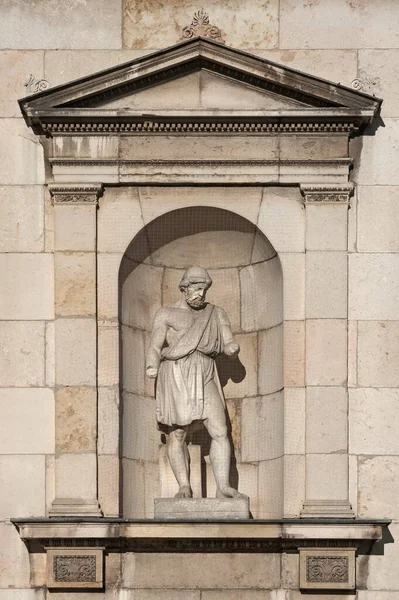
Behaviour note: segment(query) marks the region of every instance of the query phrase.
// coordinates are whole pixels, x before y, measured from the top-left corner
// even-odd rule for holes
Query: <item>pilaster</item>
[[[354,517],[349,500],[348,487],[348,371],[347,350],[348,344],[347,261],[347,216],[350,196],[353,190],[353,184],[300,185],[306,209],[306,496],[301,515],[305,517]]]
[[[50,512],[50,516],[102,516],[98,501],[97,452],[97,326],[96,287],[97,203],[102,191],[102,184],[54,184],[49,186],[54,205],[55,235],[55,422],[56,449],[55,498]]]

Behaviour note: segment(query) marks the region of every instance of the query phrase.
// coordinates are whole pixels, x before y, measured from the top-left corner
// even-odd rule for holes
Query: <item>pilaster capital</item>
[[[304,198],[305,207],[308,204],[316,205],[323,204],[340,204],[349,205],[350,199],[354,189],[353,183],[348,183],[344,184],[300,184],[300,191]]]
[[[102,195],[103,189],[103,184],[92,183],[94,184],[65,184],[49,184],[48,187],[54,204],[97,204],[98,198]]]

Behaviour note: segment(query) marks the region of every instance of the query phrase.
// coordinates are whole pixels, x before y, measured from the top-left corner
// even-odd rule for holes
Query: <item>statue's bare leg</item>
[[[206,396],[206,404],[204,424],[208,431],[212,439],[210,449],[210,459],[217,487],[216,498],[230,497],[231,498],[241,496],[239,492],[230,486],[229,479],[231,452],[231,446],[227,434],[227,427],[224,406],[218,389],[214,381],[210,381],[205,388]]]
[[[173,429],[167,437],[167,452],[171,467],[179,485],[179,490],[175,497],[180,498],[192,498],[192,492],[189,480],[189,454],[186,441],[187,432],[183,429]]]

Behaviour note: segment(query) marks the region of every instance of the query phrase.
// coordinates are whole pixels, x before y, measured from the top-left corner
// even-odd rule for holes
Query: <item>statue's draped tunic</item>
[[[204,403],[204,388],[213,378],[219,389],[222,403],[223,397],[214,358],[218,354],[222,352],[223,346],[223,341],[221,325],[217,312],[212,304],[207,304],[190,327],[183,334],[177,342],[161,350],[161,359],[156,386],[157,416],[158,422],[166,426],[176,425],[185,426],[195,420],[202,419]]]

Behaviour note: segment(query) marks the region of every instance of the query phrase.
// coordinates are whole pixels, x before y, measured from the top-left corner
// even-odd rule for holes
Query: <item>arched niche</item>
[[[125,518],[153,518],[153,499],[161,495],[160,455],[163,439],[156,427],[154,389],[154,382],[145,378],[145,357],[155,312],[162,305],[175,302],[180,296],[178,284],[185,269],[190,265],[197,264],[209,269],[213,282],[206,299],[225,309],[241,348],[239,359],[230,360],[223,356],[217,360],[219,374],[224,391],[230,436],[233,448],[231,464],[231,482],[250,497],[252,515],[256,518],[282,517],[283,511],[283,464],[284,442],[283,419],[283,281],[281,263],[272,245],[253,223],[230,211],[210,207],[198,206],[171,211],[153,220],[136,235],[127,248],[120,265],[119,282],[119,306],[121,353],[120,386],[122,391],[121,442],[123,513]],[[190,428],[189,439],[201,454],[202,496],[214,497],[215,487],[208,456],[210,440],[204,426]]]

